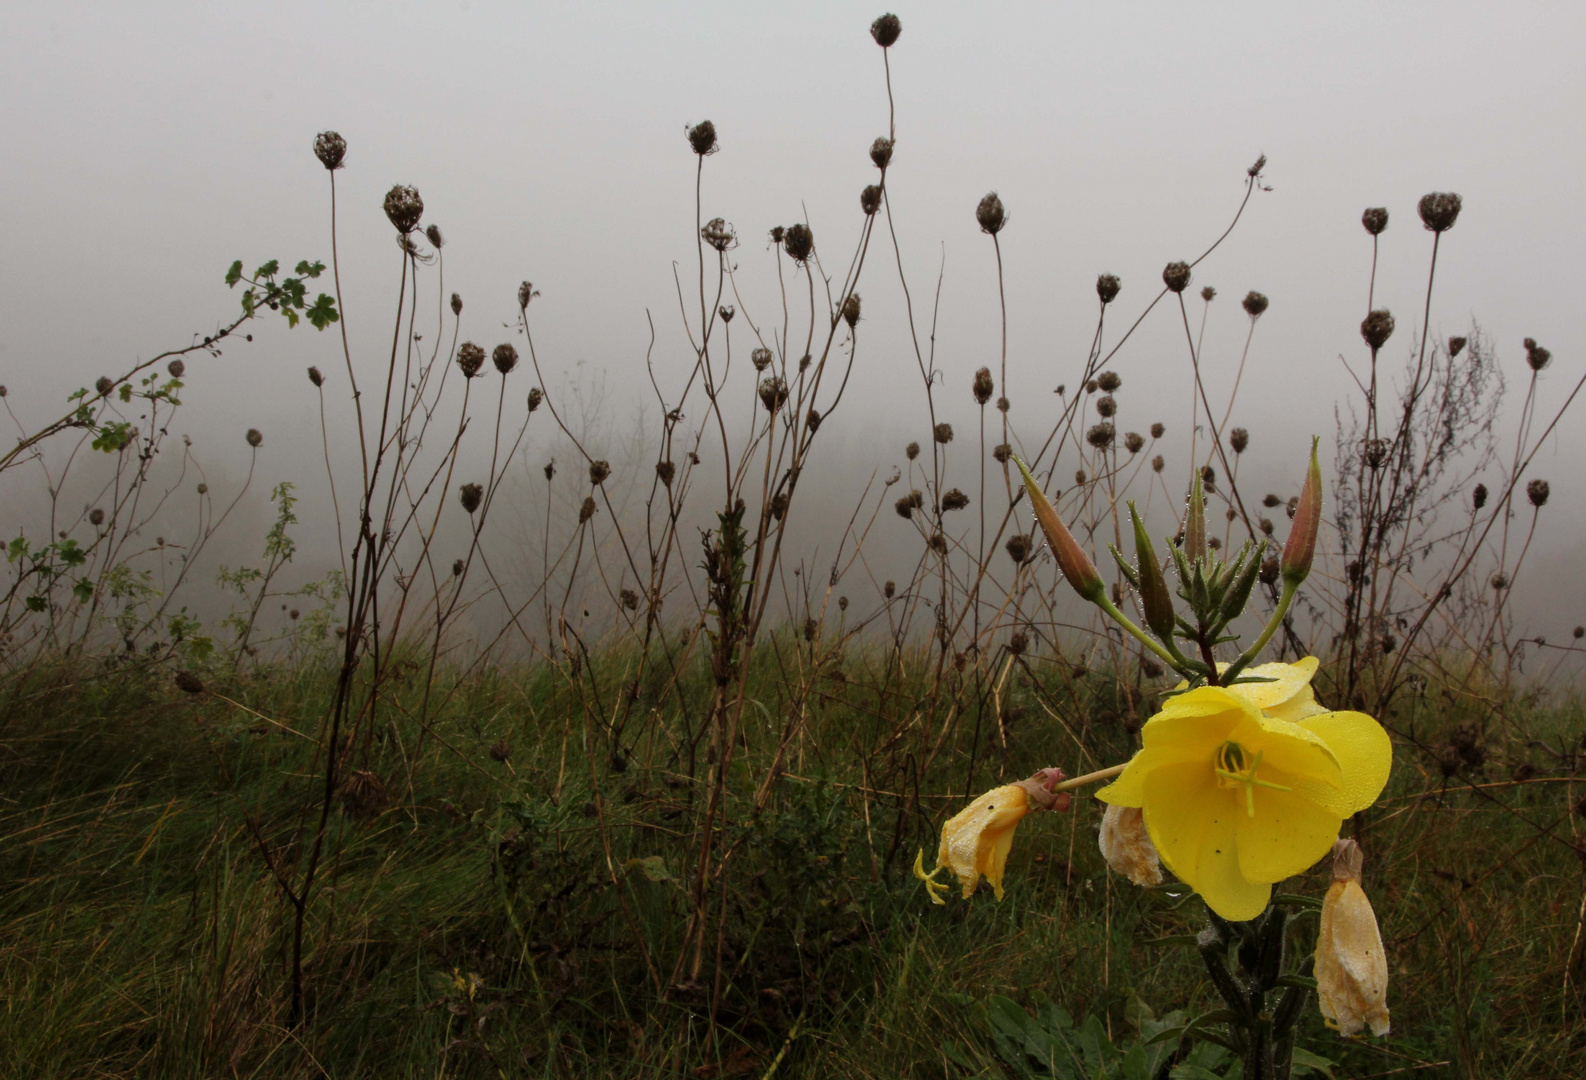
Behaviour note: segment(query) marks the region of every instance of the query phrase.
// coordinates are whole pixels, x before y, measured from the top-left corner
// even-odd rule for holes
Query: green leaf
[[[47,605],[45,598],[38,596],[30,596],[26,598],[25,605],[29,611],[38,612],[46,611]]]
[[[243,264],[240,259],[233,262],[225,276],[225,281],[228,287],[233,287],[241,280]]]
[[[265,278],[274,276],[279,270],[279,260],[271,260],[258,268],[253,275],[256,278]]]
[[[1334,1080],[1333,1068],[1336,1063],[1330,1060],[1305,1050],[1299,1047],[1294,1047],[1291,1060],[1295,1075],[1303,1075],[1309,1072],[1316,1072],[1330,1080]]]
[[[322,331],[331,324],[339,321],[339,315],[335,308],[335,298],[321,292],[314,304],[305,311],[305,315],[311,324],[317,329]]]
[[[67,540],[59,545],[58,550],[61,560],[65,565],[73,567],[82,565],[86,560],[87,556],[75,540]]]
[[[7,562],[15,562],[24,557],[28,554],[28,546],[25,537],[19,535],[8,544],[7,551]]]
[[[130,383],[122,383],[119,388],[119,394],[120,400],[124,403],[130,402],[133,393],[133,389]]]
[[[638,869],[648,881],[661,883],[681,884],[671,872],[667,866],[663,856],[653,855],[629,860],[624,865],[630,868]]]
[[[80,579],[74,585],[72,591],[75,598],[82,604],[87,604],[92,600],[94,593],[94,588],[91,582],[86,579]]]

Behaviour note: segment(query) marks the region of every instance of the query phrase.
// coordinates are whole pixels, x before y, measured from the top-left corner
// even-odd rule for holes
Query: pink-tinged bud
[[[1322,480],[1317,449],[1318,440],[1314,439],[1308,472],[1294,515],[1290,533],[1281,558],[1281,572],[1285,583],[1298,586],[1308,575],[1314,558],[1322,511]]]
[[[1046,536],[1053,553],[1064,576],[1079,595],[1094,603],[1104,597],[1105,585],[1091,560],[1063,524],[1037,482],[1021,459],[1013,457],[1019,468],[1037,520]]]

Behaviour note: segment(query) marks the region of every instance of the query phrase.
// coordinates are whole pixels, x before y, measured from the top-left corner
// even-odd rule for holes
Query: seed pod
[[[334,131],[325,131],[318,134],[314,141],[314,154],[329,172],[342,168],[346,150],[346,143],[344,138]]]
[[[101,376],[96,380],[95,389],[101,397],[109,395],[115,387],[115,381],[107,376]]]
[[[821,414],[815,409],[811,407],[806,416],[806,425],[811,432],[817,431],[822,419]]]
[[[1163,471],[1165,464],[1165,458],[1160,454],[1153,457],[1152,462],[1152,467],[1153,471],[1159,473]]]
[[[871,35],[878,45],[885,49],[891,47],[899,38],[901,31],[901,21],[895,14],[887,13],[874,20],[870,28]]]
[[[936,442],[942,444],[946,444],[951,442],[953,438],[953,430],[951,424],[942,422],[935,425],[933,433]]]
[[[102,508],[96,508],[92,509],[89,515],[89,520],[90,524],[96,527],[104,523],[105,517],[105,513]]]
[[[1104,421],[1092,426],[1086,433],[1087,442],[1096,449],[1105,449],[1114,445],[1116,433],[1114,425],[1110,422]]]
[[[1215,288],[1211,286],[1205,286],[1201,291],[1201,296],[1204,302],[1210,303],[1215,298],[1216,294]]]
[[[771,351],[768,348],[760,347],[753,350],[750,357],[751,362],[757,371],[763,371],[771,363],[772,357]]]
[[[895,594],[896,588],[895,582],[891,580],[887,580],[884,584],[883,589],[883,597],[890,600]]]
[[[196,490],[201,496],[207,494],[209,489],[207,483],[201,481],[197,486]]]
[[[425,229],[425,234],[431,245],[437,249],[441,249],[444,245],[443,237],[438,225],[432,223]]]
[[[709,120],[705,120],[687,129],[687,138],[691,147],[696,154],[702,157],[714,153],[719,149],[716,130],[713,123]]]
[[[460,316],[463,309],[463,301],[459,294],[454,291],[451,295],[450,306],[454,316]]]
[[[1113,393],[1121,387],[1121,377],[1111,371],[1104,371],[1098,376],[1096,381],[1100,390],[1109,394]]]
[[[597,511],[597,504],[592,496],[586,496],[581,506],[579,514],[579,524],[587,523],[594,515]]]
[[[466,378],[474,378],[482,368],[485,361],[486,355],[483,348],[471,342],[464,342],[458,349],[456,361],[458,366]]]
[[[1144,446],[1145,440],[1143,436],[1136,432],[1127,432],[1124,438],[1124,443],[1125,447],[1130,454],[1138,453]]]
[[[1163,282],[1170,291],[1181,294],[1189,285],[1191,278],[1191,269],[1187,263],[1179,261],[1169,263],[1163,270]]]
[[[861,296],[855,292],[849,294],[844,300],[841,309],[841,317],[846,322],[850,329],[854,329],[861,317]]]
[[[308,376],[312,384],[316,387],[322,387],[324,379],[322,374],[316,366],[310,366],[307,370]]]
[[[971,503],[969,498],[961,489],[953,488],[942,497],[942,511],[954,511],[966,508]]]
[[[456,558],[452,566],[452,572],[454,577],[460,577],[466,568],[466,564],[465,560],[461,558]]]
[[[1526,350],[1528,366],[1535,372],[1539,372],[1548,366],[1552,357],[1550,351],[1538,345],[1534,339],[1526,338],[1523,343]]]
[[[712,219],[701,228],[701,236],[705,243],[719,252],[724,252],[735,246],[737,240],[735,231],[732,226],[720,217]]]
[[[1362,223],[1367,232],[1375,237],[1380,234],[1387,228],[1389,217],[1388,209],[1381,207],[1367,208],[1362,215]]]
[[[723,305],[718,310],[718,314],[722,321],[729,324],[735,316],[736,312],[735,306],[731,305]]]
[[[539,408],[544,398],[543,391],[538,387],[532,387],[529,391],[526,398],[526,403],[528,412],[533,413]]]
[[[994,460],[1001,464],[1005,464],[1010,459],[1011,453],[1011,445],[1006,443],[1001,443],[994,447],[992,453]]]
[[[906,457],[911,461],[916,459],[920,452],[920,447],[918,442],[911,442],[905,448]]]
[[[1269,305],[1269,299],[1262,293],[1252,290],[1247,294],[1242,303],[1243,308],[1252,319],[1258,318],[1266,311]]]
[[[1472,501],[1473,509],[1478,511],[1482,509],[1487,502],[1488,494],[1488,490],[1485,484],[1477,483],[1472,491]]]
[[[1005,414],[1009,411],[1010,405],[1009,399],[1005,396],[1000,396],[997,400],[996,407],[999,411]]]
[[[781,408],[787,401],[789,394],[785,381],[779,376],[773,376],[762,381],[759,386],[758,392],[761,402],[768,411],[774,412]]]
[[[783,239],[783,246],[788,255],[799,263],[806,263],[813,253],[813,233],[807,225],[799,223],[788,227],[785,231]]]
[[[675,474],[675,466],[673,462],[669,460],[658,461],[655,467],[657,477],[663,485],[669,488],[673,481]]]
[[[860,200],[862,212],[867,216],[871,216],[878,212],[882,199],[882,189],[877,185],[871,184],[862,189]]]
[[[1236,454],[1242,454],[1248,446],[1249,440],[1249,431],[1241,427],[1235,427],[1229,434],[1230,445]]]
[[[528,281],[523,281],[517,289],[517,299],[521,311],[528,306],[532,299],[540,295],[539,291]]]
[[[167,367],[168,373],[174,378],[178,379],[182,378],[185,373],[185,364],[182,359],[177,358],[170,361]]]
[[[1448,354],[1450,359],[1456,358],[1463,350],[1467,342],[1467,338],[1460,336],[1448,338],[1447,347]]]
[[[1117,296],[1121,288],[1121,280],[1114,274],[1103,274],[1098,277],[1096,284],[1096,290],[1102,304],[1105,305],[1111,303]]]
[[[770,513],[772,518],[779,521],[784,518],[788,508],[790,500],[787,493],[782,492],[773,496],[770,506]]]
[[[1116,413],[1116,400],[1112,395],[1108,394],[1097,399],[1095,406],[1099,415],[1105,418],[1110,418]]]
[[[1005,549],[1016,564],[1021,565],[1027,561],[1033,553],[1034,549],[1032,537],[1026,534],[1015,534],[1009,538],[1005,545]]]
[[[1160,422],[1154,422],[1150,428],[1150,434],[1153,439],[1161,439],[1165,433],[1165,425]]]
[[[1389,454],[1390,446],[1387,440],[1379,438],[1365,440],[1362,445],[1362,458],[1367,467],[1373,470],[1379,469],[1385,464]]]
[[[996,236],[1002,230],[1006,222],[1006,214],[1004,206],[996,192],[990,192],[981,199],[976,208],[975,217],[983,232]]]
[[[948,548],[947,540],[942,532],[938,531],[932,534],[929,541],[929,547],[934,551],[941,555],[946,555]]]
[[[471,514],[475,513],[481,504],[483,492],[481,485],[474,483],[466,483],[459,488],[459,496],[461,504],[467,513]]]
[[[1310,463],[1295,513],[1292,527],[1282,555],[1281,569],[1286,584],[1297,586],[1308,576],[1313,561],[1322,513],[1322,481],[1317,448],[1318,440],[1314,439]]]
[[[1527,485],[1527,496],[1532,506],[1540,508],[1546,504],[1550,495],[1550,486],[1548,481],[1543,479],[1533,479]]]
[[[502,343],[495,347],[492,353],[492,361],[496,369],[503,375],[510,373],[516,366],[519,358],[515,347],[509,343]]]
[[[612,472],[608,462],[602,459],[596,459],[589,464],[589,477],[593,486],[601,486]]]
[[[1373,351],[1379,350],[1391,336],[1394,330],[1395,322],[1390,312],[1385,309],[1375,309],[1360,324],[1360,334]]]
[[[874,140],[869,151],[869,155],[874,165],[879,169],[885,169],[889,164],[893,153],[894,145],[893,141],[887,137],[881,136]]]
[[[417,189],[406,185],[395,185],[386,195],[384,201],[384,210],[392,225],[404,236],[409,235],[417,226],[423,213],[424,205]]]
[[[1455,193],[1432,192],[1422,197],[1418,205],[1418,211],[1426,229],[1439,234],[1453,227],[1462,209],[1462,197]]]
[[[978,404],[984,406],[989,400],[994,390],[994,383],[991,371],[988,367],[981,367],[974,375],[972,386],[973,395]]]
[[[554,477],[556,471],[554,459],[543,466],[543,472],[548,482]]]
[[[257,448],[262,444],[262,434],[257,428],[251,428],[247,430],[245,437],[246,441],[250,447]]]
[[[638,608],[639,599],[638,594],[634,591],[628,588],[624,588],[619,591],[619,602],[621,607],[632,612]]]

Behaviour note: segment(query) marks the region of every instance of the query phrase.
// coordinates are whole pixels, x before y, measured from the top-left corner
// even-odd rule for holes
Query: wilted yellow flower
[[[1335,842],[1342,819],[1371,805],[1385,785],[1391,765],[1391,743],[1375,719],[1358,712],[1325,712],[1292,721],[1270,717],[1250,701],[1249,692],[1278,684],[1245,684],[1235,688],[1201,687],[1173,697],[1142,729],[1143,746],[1116,781],[1095,796],[1116,806],[1141,808],[1148,833],[1163,863],[1222,917],[1236,922],[1256,918],[1267,905],[1272,884],[1304,871],[1325,855]]]
[[[1104,813],[1100,831],[1099,844],[1101,852],[1109,865],[1114,871],[1130,879],[1133,884],[1143,887],[1154,887],[1163,881],[1159,857],[1151,841],[1144,823],[1142,812],[1139,808],[1109,805]]]
[[[958,879],[964,899],[973,895],[983,875],[991,884],[999,901],[1003,895],[1003,874],[1017,824],[1030,810],[1050,808],[1067,810],[1070,797],[1066,792],[1054,795],[1050,787],[1064,777],[1060,769],[1045,769],[1031,779],[999,787],[984,793],[943,825],[935,868],[928,874],[924,871],[923,850],[916,855],[914,874],[925,882],[934,903],[942,904],[941,894],[947,892],[948,886],[935,880],[936,874],[946,867]]]
[[[1373,908],[1360,885],[1362,855],[1354,840],[1341,840],[1336,844],[1332,884],[1323,902],[1314,969],[1318,987],[1318,1001],[1323,1018],[1345,1036],[1357,1035],[1366,1025],[1378,1037],[1389,1033],[1389,1012],[1386,1005],[1388,974],[1385,952]]]

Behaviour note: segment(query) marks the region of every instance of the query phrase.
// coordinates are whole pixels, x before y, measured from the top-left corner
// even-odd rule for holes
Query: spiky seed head
[[[770,364],[772,360],[772,354],[770,349],[765,347],[758,347],[751,352],[751,362],[757,371],[764,371]]]
[[[915,460],[918,456],[920,452],[920,444],[916,441],[912,441],[906,445],[905,451],[908,460]]]
[[[1110,394],[1104,394],[1096,400],[1095,405],[1098,414],[1104,418],[1111,418],[1116,412],[1116,399]]]
[[[888,167],[894,151],[894,141],[884,136],[880,136],[874,140],[869,150],[869,156],[875,166],[879,169],[884,169]]]
[[[424,205],[419,193],[414,187],[400,184],[392,187],[384,199],[384,210],[392,225],[404,236],[410,234],[418,225],[424,209]]]
[[[1150,434],[1153,439],[1159,439],[1163,437],[1165,433],[1165,425],[1161,422],[1154,422],[1150,428]]]
[[[933,436],[936,442],[944,445],[951,442],[953,438],[953,428],[949,423],[941,422],[935,425],[933,432]]]
[[[1096,381],[1099,389],[1109,394],[1113,393],[1121,387],[1121,377],[1111,370],[1100,373]]]
[[[510,373],[517,365],[519,359],[517,351],[511,343],[501,343],[494,348],[491,359],[497,370],[503,375]]]
[[[1362,215],[1362,223],[1366,231],[1373,236],[1379,235],[1386,229],[1389,219],[1389,211],[1383,207],[1374,207],[1365,209]]]
[[[314,141],[314,154],[329,172],[342,168],[346,151],[346,141],[338,132],[328,130],[318,134]]]
[[[880,208],[882,197],[882,190],[880,186],[872,184],[862,188],[860,199],[862,212],[867,216],[874,215]]]
[[[443,236],[437,224],[431,223],[425,230],[426,237],[434,248],[439,249],[444,246]]]
[[[983,232],[996,236],[1002,230],[1006,222],[1006,212],[1003,204],[996,192],[990,192],[981,199],[976,208],[975,217]]]
[[[1532,338],[1526,338],[1523,343],[1526,350],[1528,366],[1535,372],[1539,372],[1548,366],[1551,360],[1551,354],[1549,350],[1541,346]]]
[[[1212,301],[1216,295],[1216,291],[1214,287],[1207,285],[1201,291],[1202,300],[1208,303]]]
[[[879,17],[872,22],[870,29],[871,34],[876,43],[883,48],[890,48],[899,38],[901,31],[901,20],[894,14],[888,13]]]
[[[257,428],[251,428],[247,430],[245,437],[246,441],[250,447],[257,448],[262,444],[262,434]]]
[[[701,157],[715,153],[719,148],[716,129],[712,121],[705,120],[687,129],[687,139],[694,152]]]
[[[1015,534],[1009,538],[1005,545],[1005,549],[1016,564],[1023,564],[1030,558],[1034,550],[1033,538],[1027,534]]]
[[[324,380],[323,375],[316,366],[310,366],[307,370],[308,378],[315,387],[322,387]]]
[[[1439,234],[1453,227],[1462,209],[1462,197],[1455,193],[1433,192],[1423,196],[1418,203],[1418,211],[1426,229]]]
[[[1379,350],[1392,335],[1395,325],[1394,318],[1387,309],[1377,309],[1370,312],[1360,325],[1360,334],[1373,351]]]
[[[972,393],[977,403],[983,406],[988,402],[994,390],[994,381],[989,367],[983,367],[976,371],[972,384]]]
[[[719,252],[724,252],[736,246],[737,240],[736,233],[733,227],[722,218],[718,217],[710,220],[706,225],[701,228],[701,235],[705,243]]]
[[[517,292],[517,300],[521,311],[527,307],[532,300],[541,294],[530,281],[522,281],[519,286]]]
[[[1267,309],[1269,305],[1269,300],[1267,296],[1257,291],[1249,291],[1242,302],[1243,308],[1252,319],[1259,318]]]
[[[1467,343],[1467,339],[1462,336],[1448,338],[1447,348],[1450,359],[1456,358],[1463,350]]]
[[[526,403],[528,411],[532,413],[538,409],[542,403],[544,396],[541,387],[532,387],[527,394]]]
[[[1527,485],[1527,496],[1532,506],[1540,508],[1546,504],[1550,495],[1550,486],[1548,481],[1543,479],[1533,479]]]
[[[458,292],[451,293],[450,305],[455,317],[460,315],[463,308],[463,301]]]
[[[1181,293],[1190,285],[1191,275],[1191,269],[1187,263],[1177,260],[1166,265],[1163,272],[1163,281],[1167,288],[1174,293]]]
[[[1249,431],[1241,427],[1235,427],[1230,433],[1229,437],[1231,446],[1236,454],[1242,454],[1247,447],[1249,442]]]
[[[1103,305],[1111,303],[1119,293],[1121,286],[1121,281],[1115,274],[1105,273],[1099,276],[1096,283],[1096,290],[1100,300]]]
[[[486,358],[483,348],[472,342],[465,342],[459,347],[456,361],[458,366],[466,378],[474,378],[482,368]]]
[[[591,462],[589,466],[589,477],[592,484],[598,486],[604,483],[611,473],[611,467],[605,459],[598,459]]]
[[[942,497],[942,511],[954,511],[963,509],[970,504],[970,499],[961,489],[952,488]]]
[[[1127,432],[1124,438],[1124,444],[1127,450],[1131,455],[1139,452],[1144,447],[1145,441],[1143,436],[1137,432]]]
[[[480,484],[474,483],[464,483],[459,490],[459,496],[461,504],[467,513],[472,514],[476,512],[482,502],[483,490]]]
[[[1151,463],[1153,471],[1158,473],[1162,472],[1165,466],[1165,458],[1159,454],[1154,456]]]
[[[850,329],[854,329],[861,317],[861,310],[862,302],[859,294],[855,292],[849,294],[844,300],[841,310],[841,317],[846,322]]]
[[[1113,445],[1115,438],[1115,429],[1112,423],[1104,421],[1092,426],[1086,433],[1087,442],[1093,447],[1099,449],[1105,449]]]

